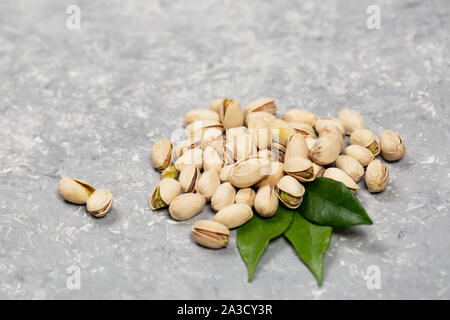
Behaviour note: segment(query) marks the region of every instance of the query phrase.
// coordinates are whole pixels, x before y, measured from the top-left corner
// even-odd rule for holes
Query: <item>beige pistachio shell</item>
[[[286,146],[288,142],[290,137],[296,134],[296,132],[286,121],[279,119],[274,119],[276,120],[272,120],[270,124],[271,128],[271,132],[272,138],[273,141],[283,145]]]
[[[219,139],[222,137],[223,131],[222,129],[216,128],[208,128],[203,131],[203,134],[201,138],[202,140],[202,149],[207,145],[217,139]]]
[[[253,213],[251,207],[245,204],[237,203],[238,204],[233,204],[221,209],[214,217],[214,221],[218,222],[224,225],[230,229],[236,228],[244,224],[248,221],[253,217]]]
[[[355,130],[354,130],[350,137],[349,142],[351,145],[356,144],[366,148],[370,151],[376,156],[380,153],[380,149],[379,144],[374,133],[371,131],[367,129],[357,129]]]
[[[283,145],[276,142],[272,142],[271,149],[271,160],[274,161],[284,162],[285,157],[286,147]]]
[[[184,124],[187,125],[195,121],[202,120],[210,120],[219,121],[219,115],[217,112],[207,109],[195,109],[186,113],[184,117]]]
[[[273,114],[266,112],[253,112],[245,114],[245,118],[244,123],[247,127],[248,125],[248,123],[253,119],[261,119],[267,121],[268,123],[272,123],[270,122],[276,119],[276,118]]]
[[[316,132],[320,134],[323,129],[332,127],[333,128],[342,135],[346,134],[345,133],[345,128],[343,124],[340,120],[333,118],[321,118],[317,120],[315,127]]]
[[[341,152],[344,150],[345,145],[344,141],[344,137],[337,129],[336,131],[336,127],[332,126],[328,126],[324,128],[323,128],[319,135],[319,138],[326,135],[333,135],[339,143]]]
[[[309,137],[314,138],[316,138],[316,134],[314,128],[310,125],[305,123],[295,122],[288,122],[289,125],[298,133],[302,134],[305,138]]]
[[[249,159],[244,159],[236,163],[230,172],[229,180],[235,187],[240,188],[244,188],[252,186],[261,180],[270,173],[271,166],[271,162],[269,160],[257,158],[251,158]]]
[[[303,123],[307,124],[312,127],[314,127],[315,126],[318,119],[318,117],[312,113],[306,110],[302,109],[292,109],[283,114],[283,120],[290,122]]]
[[[192,137],[191,139],[187,139],[180,142],[175,146],[175,150],[174,152],[177,157],[181,157],[186,151],[191,149],[200,148],[202,144],[202,140],[201,139],[197,140],[194,140]]]
[[[213,129],[217,129],[214,131],[218,132],[217,131],[223,132],[223,126],[219,121],[213,120],[198,120],[189,124],[185,129],[185,133],[187,137],[192,139],[195,141],[203,139],[203,135],[206,130]]]
[[[243,126],[244,120],[244,114],[241,106],[237,101],[226,99],[224,99],[224,102],[220,105],[220,109],[219,113],[220,117],[220,121],[222,122],[224,129],[226,129]]]
[[[336,136],[332,134],[328,134],[323,136],[318,139],[313,146],[310,152],[310,159],[316,163],[323,166],[328,165],[332,163],[337,159],[341,152],[341,145],[339,140]]]
[[[192,218],[202,211],[206,203],[206,199],[201,195],[197,193],[185,193],[187,194],[182,194],[173,199],[169,207],[169,212],[172,218],[176,220],[187,220]]]
[[[269,185],[265,185],[260,187],[256,193],[254,204],[255,211],[262,217],[269,217],[273,216],[276,212],[278,208],[279,201],[275,191],[273,187]]]
[[[204,197],[205,197],[206,201],[209,201],[216,190],[219,186],[220,185],[220,181],[218,173],[214,170],[210,170],[203,172],[203,173],[197,182],[196,189],[196,191],[199,193]]]
[[[299,156],[307,159],[309,156],[309,150],[306,143],[305,138],[302,134],[298,133],[296,133],[296,134],[290,137],[286,146],[285,159],[296,156]]]
[[[354,130],[360,129],[364,129],[366,127],[364,119],[359,112],[353,109],[349,108],[345,108],[340,111],[338,115],[338,120],[340,120],[344,126],[345,130],[345,134],[350,135],[352,134]]]
[[[256,155],[258,150],[256,145],[253,140],[251,135],[249,134],[241,134],[237,136],[236,136],[233,142],[232,141],[233,149],[233,155],[235,160],[238,161],[245,158]]]
[[[240,203],[248,205],[249,207],[253,207],[256,194],[254,190],[250,188],[244,188],[239,190],[238,190],[237,194],[236,192],[235,201],[236,203]]]
[[[226,98],[220,98],[212,101],[209,106],[209,109],[217,113],[218,115],[220,112],[220,107],[225,99]]]
[[[109,191],[102,189],[98,189],[91,195],[86,203],[86,207],[89,212],[93,215],[98,218],[103,217],[107,215],[111,209],[113,201],[113,196]]]
[[[317,164],[313,162],[312,163],[314,171],[314,175],[316,179],[317,178],[322,177],[325,170],[325,168],[324,167]]]
[[[225,165],[221,170],[219,174],[220,181],[223,183],[224,182],[228,182],[231,170],[234,166],[234,164],[229,164],[231,165]]]
[[[203,151],[199,148],[194,148],[196,149],[192,149],[185,151],[181,157],[179,157],[175,163],[175,167],[178,171],[182,172],[183,168],[189,165],[193,164],[196,165],[201,171],[203,164]]]
[[[219,185],[212,196],[211,201],[211,206],[214,211],[218,211],[225,207],[234,203],[236,192],[235,188],[228,182],[226,182]]]
[[[302,182],[312,182],[315,178],[314,172],[314,168],[312,162],[308,159],[302,157],[296,156],[291,156],[293,157],[286,158],[284,164],[284,171],[289,175]]]
[[[225,133],[227,142],[228,141],[234,141],[235,137],[241,134],[247,134],[248,132],[248,128],[244,126],[239,126],[241,127],[236,127],[227,129]]]
[[[366,166],[372,161],[375,159],[375,155],[372,152],[365,148],[359,145],[351,145],[346,148],[345,148],[344,152],[345,154],[350,156],[357,160],[361,165],[365,167]]]
[[[192,238],[200,245],[209,248],[214,249],[218,249],[226,247],[229,239],[230,233],[229,229],[220,223],[215,221],[207,220],[199,220],[192,226],[191,233]]]
[[[305,140],[306,143],[309,151],[311,151],[311,150],[313,146],[317,140],[317,139],[309,137],[306,137]]]
[[[249,121],[248,127],[252,138],[256,145],[260,149],[270,149],[272,139],[271,132],[270,123],[260,118],[256,118]]]
[[[170,166],[168,167],[162,171],[161,175],[161,179],[168,178],[178,179],[179,173],[176,169],[175,166]]]
[[[246,114],[254,112],[267,112],[271,114],[275,115],[277,110],[277,107],[273,98],[261,98],[256,100],[255,100],[248,104],[245,108],[245,112]]]
[[[218,174],[223,166],[223,160],[219,154],[213,147],[209,146],[204,149],[203,154],[203,170],[207,171],[210,170],[215,170]]]
[[[395,161],[400,160],[404,156],[405,150],[405,145],[403,140],[401,136],[394,132],[389,130],[386,130],[381,133],[380,139],[381,153],[383,158],[387,161]]]
[[[170,165],[172,161],[173,145],[171,141],[167,139],[163,139],[156,142],[153,146],[151,150],[151,158],[153,167],[158,170],[162,171]]]
[[[346,173],[357,183],[359,182],[364,175],[364,167],[357,160],[350,156],[346,155],[340,155],[336,161],[336,166],[337,168],[342,170]]]
[[[296,209],[301,205],[305,191],[305,188],[294,178],[288,175],[287,175],[280,179],[275,188],[275,191],[279,200],[288,208],[292,209]]]
[[[374,193],[382,192],[386,189],[389,178],[389,170],[388,166],[384,164],[379,160],[373,160],[368,166],[366,171],[366,175],[365,179],[369,192]]]
[[[181,190],[181,186],[179,182],[172,178],[163,178],[154,189],[151,195],[150,200],[150,206],[152,210],[157,210],[169,206],[173,199],[178,196]]]
[[[271,162],[271,169],[269,174],[254,186],[258,187],[258,188],[265,185],[275,186],[278,182],[284,175],[284,164],[280,162],[276,161],[272,161],[274,162]]]
[[[346,186],[353,192],[354,192],[360,188],[358,186],[353,179],[342,170],[337,168],[329,168],[327,169],[326,169],[323,175],[323,177],[331,179],[338,181],[342,183]]]
[[[95,192],[95,188],[90,184],[82,180],[77,179],[68,177],[63,177],[58,184],[58,191],[62,198],[67,201],[72,203],[79,204],[85,204],[88,200],[91,195]]]
[[[188,165],[184,167],[179,176],[179,180],[181,188],[181,190],[185,193],[187,193],[194,192],[199,178],[200,178],[200,171],[196,165],[192,164],[193,165]]]

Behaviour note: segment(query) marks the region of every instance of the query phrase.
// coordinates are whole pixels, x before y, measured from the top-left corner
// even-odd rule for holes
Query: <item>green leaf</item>
[[[291,243],[293,245],[302,261],[306,264],[315,276],[319,287],[322,283],[323,277],[323,256],[329,245],[332,232],[332,227],[322,226],[316,225],[306,220],[299,213],[294,213],[293,221],[289,228],[284,235]]]
[[[237,229],[237,246],[241,256],[247,266],[248,272],[248,282],[252,281],[255,270],[259,260],[269,243],[269,241],[283,234],[292,222],[293,211],[288,210],[280,206],[274,216],[270,218],[263,218],[256,214],[252,217],[252,219],[242,226]]]
[[[343,184],[334,180],[326,178],[317,178],[316,180],[305,185],[305,193],[302,204],[297,210],[305,218],[317,224],[327,226],[344,227],[367,224],[374,224],[363,207],[351,191]]]

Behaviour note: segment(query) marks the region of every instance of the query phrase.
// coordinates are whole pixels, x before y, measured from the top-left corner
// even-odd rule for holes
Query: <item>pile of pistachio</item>
[[[324,177],[340,181],[354,193],[359,188],[357,184],[364,176],[369,191],[373,193],[384,191],[388,182],[389,168],[375,157],[380,154],[386,161],[397,161],[404,155],[405,147],[403,140],[398,134],[387,130],[381,133],[379,142],[374,133],[366,128],[364,119],[356,110],[347,108],[340,111],[337,118],[320,118],[305,109],[292,109],[283,114],[281,119],[276,118],[277,107],[273,98],[264,98],[253,101],[243,110],[238,102],[224,98],[215,100],[210,104],[209,109],[196,109],[188,112],[184,118],[186,139],[175,145],[168,139],[159,140],[153,146],[151,152],[152,166],[162,173],[162,178],[151,194],[150,207],[155,210],[167,207],[172,218],[176,220],[188,220],[200,213],[208,201],[216,213],[213,220],[200,220],[193,225],[191,235],[198,244],[211,248],[221,248],[226,247],[230,233],[229,229],[237,228],[251,219],[254,211],[263,217],[272,217],[276,212],[280,202],[289,209],[298,208],[301,204],[305,190],[302,184],[313,181],[316,177]],[[344,135],[349,135],[349,146],[345,146]]]

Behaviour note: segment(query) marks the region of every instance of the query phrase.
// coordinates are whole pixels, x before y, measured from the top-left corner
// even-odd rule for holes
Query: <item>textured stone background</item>
[[[450,1],[403,1],[172,1],[87,1],[33,1],[1,0],[0,9],[0,298],[252,298],[336,299],[369,298],[450,298],[449,216],[450,198],[449,170],[450,62]],[[228,250],[214,251],[202,249],[189,240],[189,229],[193,222],[174,223],[165,211],[154,213],[148,209],[148,195],[160,177],[150,166],[149,151],[154,140],[179,134],[183,115],[188,109],[207,107],[211,100],[223,96],[237,99],[243,105],[260,96],[275,96],[281,113],[291,107],[304,107],[322,116],[334,116],[341,107],[353,106],[364,115],[370,128],[379,133],[383,128],[398,131],[406,141],[407,153],[403,161],[391,165],[391,182],[384,194],[369,195],[363,183],[358,196],[375,222],[374,226],[337,230],[325,258],[324,286],[318,288],[313,277],[284,239],[275,240],[263,257],[252,284],[246,282],[246,270],[235,246],[235,232]],[[61,176],[73,176],[88,180],[97,187],[109,189],[115,196],[114,209],[105,219],[93,219],[82,206],[66,204],[57,194],[57,183]],[[379,266],[381,273],[382,290],[368,290],[364,276],[369,265]],[[366,8],[371,3],[381,7],[382,30],[368,30]],[[72,3],[81,7],[82,30],[68,30],[66,9]],[[81,267],[81,290],[66,289],[67,267],[72,265]],[[194,220],[211,217],[212,213],[206,210]]]

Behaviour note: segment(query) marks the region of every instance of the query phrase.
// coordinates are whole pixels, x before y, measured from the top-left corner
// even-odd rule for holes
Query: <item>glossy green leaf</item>
[[[322,283],[323,277],[323,256],[329,245],[332,232],[332,227],[315,225],[304,218],[298,213],[294,213],[293,220],[289,228],[284,235],[294,247],[302,261],[306,264],[315,276],[319,287]]]
[[[316,180],[305,185],[305,193],[302,204],[297,210],[307,219],[317,224],[327,226],[345,227],[358,225],[369,224],[373,223],[360,203],[354,195],[345,185],[340,182],[326,178],[317,178]]]
[[[256,214],[254,215],[252,219],[242,226],[237,229],[237,246],[241,256],[247,266],[249,283],[253,278],[254,272],[259,261],[266,248],[271,240],[283,234],[287,229],[291,223],[294,212],[283,207],[281,205],[274,216],[270,218],[263,218]]]

